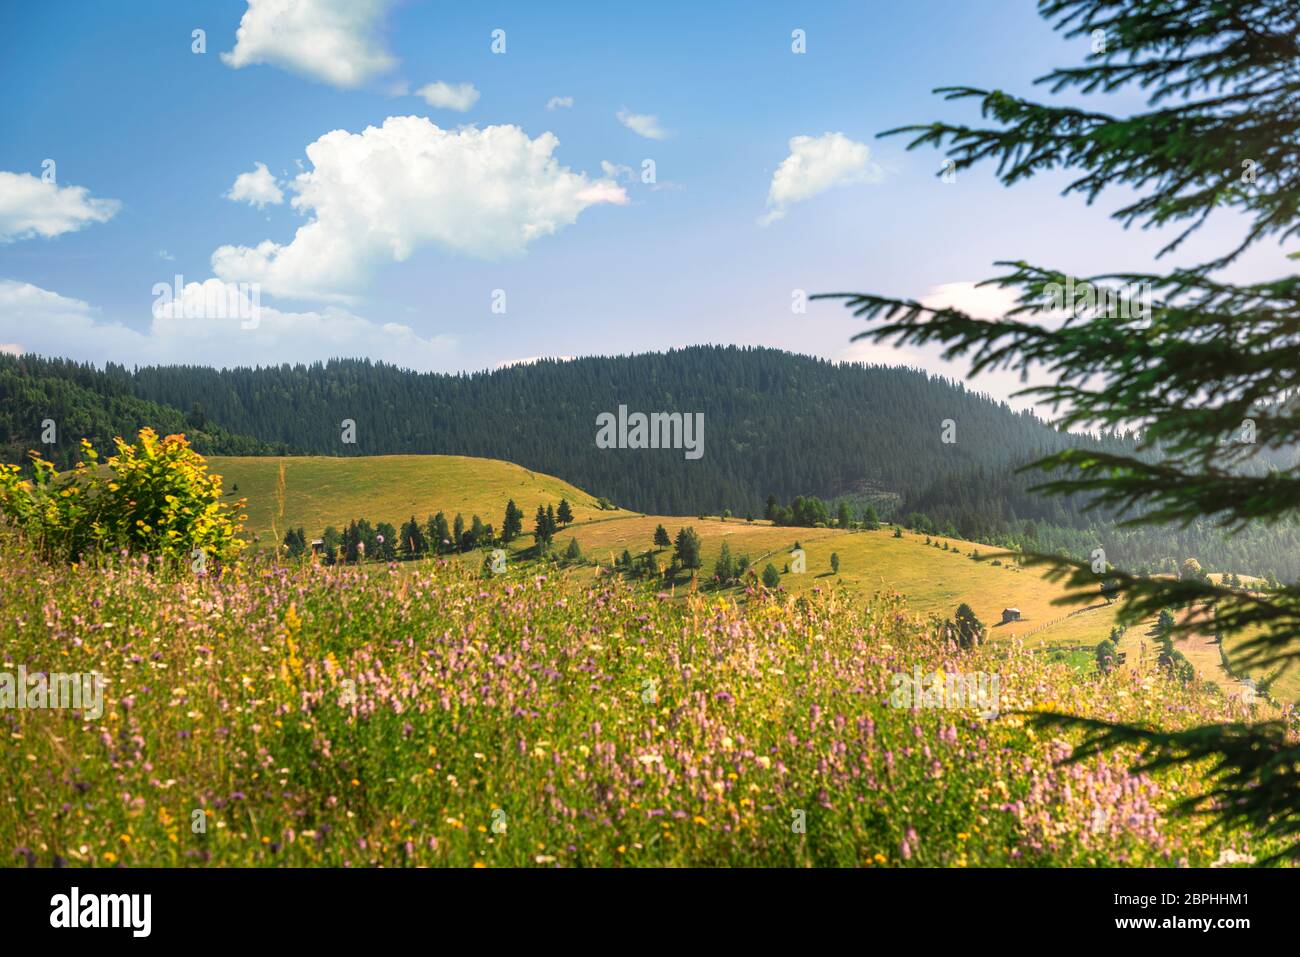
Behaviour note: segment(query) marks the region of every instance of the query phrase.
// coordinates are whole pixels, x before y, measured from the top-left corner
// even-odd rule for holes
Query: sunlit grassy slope
[[[994,640],[959,653],[897,596],[863,599],[848,590],[733,602],[708,594],[662,601],[636,583],[607,574],[589,590],[565,588],[566,571],[521,564],[493,581],[444,560],[327,568],[311,562],[228,566],[219,577],[159,566],[144,556],[119,563],[46,564],[13,535],[0,535],[0,648],[35,672],[68,667],[109,677],[98,721],[77,708],[13,708],[0,756],[0,851],[6,860],[40,866],[615,867],[1078,867],[1211,865],[1232,852],[1259,861],[1283,848],[1265,828],[1206,828],[1204,820],[1173,813],[1183,799],[1214,786],[1203,763],[1135,773],[1132,754],[1082,753],[1078,763],[1061,764],[1082,735],[1071,727],[1041,733],[1019,712],[1050,711],[1171,729],[1242,718],[1230,699],[1154,674],[1097,675],[1082,651],[1051,657]],[[991,696],[912,709],[892,699],[898,675],[956,670],[995,678]]]
[[[632,513],[599,509],[593,496],[557,478],[503,461],[470,457],[431,455],[396,455],[351,458],[325,457],[210,457],[211,471],[222,476],[228,498],[247,498],[248,532],[269,541],[273,519],[280,532],[302,526],[309,538],[318,536],[327,524],[341,527],[350,520],[364,518],[374,523],[385,521],[398,525],[413,515],[421,521],[440,510],[450,519],[460,512],[468,523],[474,514],[500,530],[507,500],[513,499],[526,515],[525,527],[530,530],[537,505],[556,504],[565,497],[574,511],[575,524]],[[284,514],[277,519],[277,483],[281,464],[285,470]]]
[[[281,462],[285,467],[284,516],[275,523],[280,531],[302,525],[312,538],[328,524],[340,526],[354,518],[400,523],[413,514],[421,520],[440,509],[451,519],[458,511],[468,521],[474,513],[499,529],[506,501],[512,497],[525,513],[525,534],[511,550],[529,549],[535,509],[568,498],[576,521],[556,534],[556,548],[561,551],[576,537],[585,557],[608,566],[625,549],[635,556],[653,548],[653,533],[661,523],[674,538],[681,527],[693,526],[702,539],[705,577],[710,573],[724,541],[735,559],[746,554],[759,572],[769,562],[783,570],[797,541],[806,551],[807,573],[782,575],[782,588],[795,595],[834,585],[867,596],[886,590],[906,594],[911,610],[950,617],[961,602],[969,603],[995,639],[1021,638],[1028,646],[1092,647],[1107,636],[1114,622],[1113,608],[1096,599],[1081,606],[1053,605],[1066,589],[1018,566],[973,560],[972,550],[989,556],[991,547],[954,539],[936,539],[950,550],[925,545],[925,536],[907,532],[895,539],[890,526],[873,532],[781,527],[732,519],[641,515],[623,510],[600,510],[594,496],[561,480],[502,461],[453,456],[384,456],[348,458],[320,457],[258,458],[212,457],[211,467],[248,500],[249,530],[267,541],[277,506],[276,486]],[[1001,625],[1001,613],[1004,607],[1020,608],[1022,621]],[[590,569],[573,569],[565,575],[583,584],[595,573]],[[661,567],[669,564],[672,548],[656,549]],[[830,574],[830,554],[840,556],[840,575]]]
[[[870,532],[781,527],[728,520],[649,516],[574,528],[558,535],[561,546],[574,536],[587,556],[605,562],[625,548],[635,555],[651,548],[655,526],[662,523],[673,537],[682,526],[692,526],[701,537],[705,574],[709,573],[725,540],[735,558],[747,554],[759,571],[769,562],[780,571],[785,569],[796,541],[804,548],[808,570],[802,574],[782,574],[782,588],[795,594],[836,585],[867,595],[893,589],[907,595],[912,610],[951,616],[959,603],[968,602],[995,638],[1021,637],[1029,645],[1092,646],[1106,637],[1114,623],[1114,610],[1099,599],[1081,606],[1053,605],[1067,590],[1029,570],[972,559],[972,550],[987,556],[995,551],[988,546],[952,539],[936,539],[949,545],[948,551],[925,544],[925,536],[904,531],[902,538],[894,538],[892,527]],[[1022,621],[1001,625],[1001,611],[1009,606],[1020,609]],[[840,574],[831,574],[830,556],[834,553],[840,558]],[[661,566],[669,561],[672,549],[659,551]]]
[[[1239,661],[1242,657],[1241,646],[1261,633],[1261,629],[1250,629],[1234,635],[1226,636],[1224,640],[1224,653],[1234,673],[1254,678],[1271,697],[1280,702],[1300,702],[1300,663],[1284,669],[1281,664],[1274,664],[1267,667],[1243,667]]]

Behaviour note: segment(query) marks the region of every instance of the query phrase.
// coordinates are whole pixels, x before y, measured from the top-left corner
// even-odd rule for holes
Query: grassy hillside
[[[673,537],[681,527],[692,526],[702,538],[703,577],[708,577],[725,541],[736,559],[746,554],[759,572],[768,561],[783,570],[797,541],[806,551],[807,573],[782,575],[782,586],[787,594],[800,595],[832,586],[865,597],[893,591],[906,596],[911,611],[950,617],[961,602],[970,604],[995,641],[1018,639],[1028,647],[1090,652],[1114,627],[1116,608],[1096,599],[1083,605],[1056,605],[1066,589],[1016,565],[973,560],[972,552],[991,555],[990,547],[958,539],[931,539],[949,549],[926,544],[926,536],[908,532],[895,539],[892,527],[870,532],[773,526],[763,521],[636,514],[625,510],[601,510],[592,495],[561,480],[504,461],[457,456],[398,456],[366,457],[212,457],[212,470],[224,477],[228,494],[248,498],[249,530],[268,543],[278,509],[276,488],[282,464],[285,478],[283,516],[275,521],[280,531],[302,525],[311,536],[355,518],[400,523],[413,514],[420,520],[437,511],[479,517],[499,528],[506,500],[513,498],[526,514],[525,531],[530,531],[535,508],[567,498],[574,510],[575,523],[556,534],[557,551],[576,537],[586,558],[608,567],[625,549],[637,556],[652,548],[654,529],[661,523]],[[1216,653],[1188,654],[1201,677],[1219,684],[1230,684]],[[563,579],[578,588],[590,586],[595,568],[570,568]],[[1020,608],[1022,621],[1001,625],[1001,610],[1006,607]],[[510,547],[518,553],[533,546],[527,533]],[[673,549],[655,549],[662,567],[669,563]],[[840,574],[830,574],[831,553],[840,557]],[[1292,700],[1290,686],[1277,688],[1283,700]],[[481,557],[469,554],[465,564],[476,569]]]
[[[948,544],[949,550],[926,545],[924,536],[905,531],[902,538],[894,538],[892,527],[871,532],[781,527],[760,523],[645,515],[562,532],[557,539],[562,546],[571,536],[577,539],[585,554],[606,564],[625,548],[635,555],[650,548],[655,527],[662,523],[673,537],[681,526],[692,526],[701,537],[705,574],[709,574],[725,540],[734,558],[747,554],[759,571],[769,561],[781,571],[790,560],[790,552],[797,541],[806,552],[807,572],[782,575],[782,588],[796,595],[835,585],[866,596],[891,590],[905,594],[913,611],[951,616],[959,603],[968,602],[996,639],[1020,638],[1030,646],[1049,645],[1064,647],[1094,646],[1106,637],[1114,623],[1114,608],[1099,600],[1084,606],[1060,606],[1052,603],[1068,593],[1064,587],[1013,565],[973,560],[971,551],[992,554],[990,547],[955,539],[934,539]],[[1001,613],[1004,607],[1020,608],[1022,621],[1001,625]],[[840,558],[840,575],[831,574],[830,558],[833,552]],[[671,548],[659,552],[661,565],[671,558]]]
[[[578,524],[631,513],[599,509],[593,496],[556,478],[503,461],[457,456],[396,455],[352,458],[326,457],[210,457],[211,471],[222,476],[228,495],[248,499],[248,531],[269,542],[273,520],[282,535],[286,528],[303,526],[310,537],[319,535],[326,525],[342,526],[354,518],[398,524],[413,515],[421,520],[441,510],[450,520],[460,512],[468,523],[474,513],[500,530],[505,505],[511,497],[526,515],[525,530],[530,530],[537,505],[555,504],[567,497]],[[285,473],[284,515],[278,518],[277,487],[281,464]]]
[[[625,549],[637,555],[652,547],[654,528],[662,523],[674,537],[681,526],[693,526],[701,537],[705,574],[709,573],[724,541],[735,557],[747,554],[759,570],[769,561],[782,570],[796,541],[806,550],[808,573],[783,575],[783,589],[795,595],[833,584],[867,596],[891,589],[907,596],[912,610],[950,616],[960,602],[969,602],[995,639],[1021,638],[1031,646],[1091,647],[1107,636],[1114,622],[1113,610],[1098,602],[1082,610],[1051,604],[1066,591],[1032,572],[971,559],[971,551],[991,552],[987,546],[948,538],[949,551],[926,545],[923,537],[909,532],[895,539],[890,528],[872,532],[780,527],[763,522],[639,515],[623,510],[600,510],[593,496],[561,480],[502,461],[458,456],[382,456],[374,457],[212,457],[211,469],[224,477],[228,494],[248,498],[249,530],[268,542],[278,509],[276,488],[282,464],[285,478],[283,516],[275,521],[280,531],[301,525],[314,537],[328,524],[339,526],[354,518],[399,523],[413,514],[421,519],[441,509],[447,516],[476,514],[499,528],[505,502],[512,497],[527,515],[526,530],[538,505],[570,500],[576,521],[556,536],[560,548],[576,537],[586,557],[607,565]],[[1023,621],[1001,626],[1001,609],[1019,607]],[[830,576],[830,554],[840,557],[840,576]],[[531,535],[516,542],[515,550],[531,547]],[[672,549],[659,551],[661,564],[667,565]]]
[[[401,570],[293,564],[278,574],[239,565],[219,577],[160,571],[144,558],[113,566],[45,566],[18,542],[0,538],[0,647],[33,670],[79,669],[113,677],[91,715],[66,708],[15,709],[0,754],[0,773],[13,800],[0,802],[0,853],[40,865],[435,866],[1206,866],[1230,852],[1261,857],[1280,850],[1279,840],[1172,815],[1179,799],[1209,786],[1197,765],[1143,775],[1129,770],[1132,754],[1096,755],[1062,766],[1077,733],[1035,731],[1017,711],[1049,710],[1175,727],[1237,718],[1230,701],[1190,684],[1127,672],[1099,676],[998,641],[959,652],[896,597],[861,600],[851,594],[761,598],[741,604],[704,597],[670,602],[608,576],[579,594],[526,567],[488,582],[451,562],[413,562]],[[897,702],[898,679],[920,671],[996,677],[989,697]]]
[[[1240,663],[1243,656],[1241,648],[1246,642],[1260,634],[1262,629],[1251,629],[1224,638],[1223,654],[1229,665],[1235,673],[1256,679],[1261,689],[1266,691],[1275,700],[1282,702],[1300,702],[1300,666],[1293,666],[1284,670],[1281,664],[1274,664],[1267,667],[1252,666],[1247,668]]]
[[[927,543],[924,536],[601,511],[581,489],[500,461],[402,456],[370,459],[217,459],[211,465],[250,500],[254,528],[337,525],[354,516],[393,521],[438,509],[493,518],[511,496],[527,511],[568,497],[577,515],[555,544],[576,538],[597,566],[514,560],[501,578],[478,574],[479,552],[401,563],[326,566],[306,559],[273,567],[269,551],[206,576],[137,557],[118,563],[44,564],[18,535],[0,539],[0,649],[32,670],[74,665],[113,678],[89,707],[21,709],[0,762],[18,800],[0,804],[0,849],[33,862],[108,865],[795,866],[984,866],[1209,865],[1228,854],[1266,856],[1281,845],[1238,829],[1211,833],[1173,811],[1180,799],[1207,786],[1203,767],[1133,773],[1130,754],[1092,755],[1063,767],[1077,731],[1034,729],[1021,712],[1039,710],[1148,722],[1164,729],[1241,717],[1237,700],[1152,668],[1131,628],[1128,666],[1104,675],[1092,667],[1090,647],[1110,630],[1115,608],[1097,603],[1078,611],[1052,603],[1065,592],[1027,569],[972,560],[972,542]],[[656,525],[700,534],[706,574],[668,601],[655,595],[663,583],[610,574],[610,556],[649,549]],[[808,571],[783,575],[781,591],[702,588],[723,543],[755,564],[785,567],[796,540],[807,550]],[[924,612],[948,616],[964,600],[991,626],[993,640],[959,651]],[[949,676],[943,697],[899,700],[900,678],[939,671]],[[1025,619],[1003,627],[998,613],[1013,604]],[[1270,718],[1277,710],[1264,702],[1251,713]]]

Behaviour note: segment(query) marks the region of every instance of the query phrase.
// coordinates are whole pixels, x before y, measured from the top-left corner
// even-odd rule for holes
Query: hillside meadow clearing
[[[872,531],[780,527],[732,520],[645,516],[565,529],[556,537],[560,546],[575,537],[585,555],[608,565],[624,548],[634,555],[652,549],[663,566],[671,560],[672,549],[653,547],[653,530],[662,523],[672,536],[682,527],[693,527],[702,540],[702,575],[707,578],[725,541],[734,559],[746,554],[758,572],[769,562],[782,571],[788,566],[796,543],[805,551],[807,571],[782,574],[781,588],[796,595],[834,586],[868,596],[880,591],[896,590],[906,595],[912,610],[949,617],[960,603],[968,603],[988,626],[990,639],[1023,639],[1029,646],[1093,647],[1107,636],[1115,623],[1116,606],[1100,599],[1080,605],[1054,604],[1070,594],[1069,590],[1005,558],[996,566],[987,557],[998,552],[989,546],[956,539],[931,538],[938,546],[925,544],[926,536],[905,530],[897,539],[891,526]],[[1022,620],[1002,625],[1000,612],[1007,607],[1019,608]],[[839,556],[839,574],[831,572],[831,554]],[[985,561],[972,558],[972,552],[985,556]]]
[[[527,517],[528,528],[538,505],[554,504],[567,497],[578,523],[632,513],[600,509],[594,497],[557,478],[502,461],[460,456],[426,455],[395,455],[350,458],[318,456],[288,457],[209,457],[210,471],[221,476],[229,498],[247,498],[248,532],[269,543],[274,525],[282,536],[287,529],[302,526],[314,538],[329,524],[340,528],[356,518],[391,522],[397,527],[413,515],[421,521],[440,510],[450,519],[460,512],[468,523],[474,513],[499,529],[506,504],[512,497]],[[281,465],[284,469],[283,512],[277,494]]]
[[[571,499],[577,518],[555,540],[578,539],[588,557],[572,563],[537,557],[524,535],[502,574],[485,574],[482,550],[405,562],[329,566],[262,547],[207,568],[187,564],[188,551],[153,557],[126,549],[55,562],[16,532],[0,532],[1,770],[10,785],[0,804],[0,844],[15,862],[56,865],[599,866],[908,866],[1198,865],[1267,859],[1284,848],[1244,829],[1210,832],[1173,809],[1209,786],[1204,766],[1133,774],[1135,752],[1093,753],[1065,765],[1077,734],[1032,720],[1038,711],[1138,722],[1161,728],[1280,715],[1268,701],[1249,705],[1206,682],[1181,682],[1139,660],[1107,674],[1090,665],[1090,630],[1108,628],[1114,610],[1098,603],[1073,613],[1055,603],[1065,592],[1020,567],[973,561],[974,544],[894,532],[791,528],[721,519],[675,519],[603,510],[579,490],[501,463],[474,462],[493,487],[475,490],[453,462],[408,461],[425,483],[405,491],[338,482],[360,466],[336,459],[279,481],[281,462],[244,471],[240,494],[273,495],[275,524],[315,513],[389,520],[380,509],[487,509],[490,495],[510,495],[526,509],[557,493]],[[649,548],[656,525],[700,533],[705,574],[676,584],[625,575],[591,557]],[[704,576],[725,541],[734,555],[785,566],[796,540],[807,552],[808,572],[783,574],[779,588],[708,586]],[[102,697],[79,703],[11,705],[2,694],[25,674],[95,675]],[[961,649],[943,623],[959,600],[974,604],[995,639]],[[1020,607],[1024,621],[997,625],[1001,606]]]
[[[223,476],[228,496],[247,498],[248,530],[269,544],[273,522],[280,532],[300,525],[314,538],[330,523],[340,528],[356,517],[399,524],[412,515],[421,520],[433,513],[475,515],[499,528],[506,501],[512,498],[525,514],[525,535],[506,546],[516,561],[526,559],[532,547],[532,517],[537,507],[569,500],[576,520],[557,533],[554,548],[559,551],[576,538],[587,561],[610,567],[625,549],[635,556],[653,550],[662,568],[671,560],[672,549],[653,546],[654,529],[662,524],[672,537],[683,527],[693,527],[701,538],[702,576],[708,577],[725,541],[735,559],[746,554],[758,573],[768,561],[782,571],[796,542],[807,552],[807,573],[782,575],[782,590],[793,595],[836,585],[866,597],[892,589],[906,595],[912,611],[950,617],[961,602],[969,603],[995,640],[1018,638],[1028,646],[1064,652],[1093,650],[1114,628],[1116,607],[1098,599],[1079,605],[1057,605],[1067,589],[1005,559],[998,565],[972,559],[972,553],[990,557],[996,548],[958,539],[931,538],[908,531],[894,539],[892,526],[873,531],[786,527],[734,518],[642,515],[622,509],[600,509],[595,496],[560,480],[504,461],[459,456],[404,455],[363,457],[211,457],[212,471]],[[554,578],[567,587],[589,588],[599,570],[586,564],[561,571]],[[1221,662],[1199,654],[1192,659],[1200,678],[1227,686],[1230,679]],[[1274,695],[1280,700],[1300,700],[1300,685],[1294,689],[1280,681]],[[1008,606],[1020,609],[1023,620],[1002,625],[1001,611]],[[481,554],[458,556],[470,570],[478,570]],[[277,491],[281,464],[285,474],[282,512]],[[830,554],[840,556],[839,575],[830,574]],[[742,598],[744,589],[731,589],[730,594]]]
[[[1300,666],[1293,662],[1289,668],[1283,668],[1280,663],[1262,667],[1257,665],[1246,666],[1241,663],[1242,653],[1240,647],[1252,638],[1262,633],[1263,629],[1255,628],[1224,636],[1222,654],[1228,667],[1234,674],[1255,679],[1260,690],[1275,700],[1283,702],[1300,702]]]
[[[15,862],[98,865],[565,866],[677,865],[900,866],[1206,865],[1238,855],[1261,858],[1281,848],[1244,831],[1210,832],[1170,809],[1206,785],[1200,768],[1133,775],[1130,753],[1097,755],[1063,766],[1073,734],[1031,726],[1024,711],[1053,710],[1174,727],[1243,717],[1240,703],[1154,674],[1085,675],[1007,640],[961,650],[893,593],[865,599],[846,589],[737,601],[703,594],[672,602],[610,575],[580,593],[525,565],[488,580],[449,560],[363,568],[242,562],[211,578],[151,567],[144,557],[103,566],[48,566],[8,539],[0,550],[0,636],[5,667],[102,674],[106,684],[101,718],[69,710],[5,709],[0,768],[8,785],[0,805],[0,847]],[[898,677],[932,673],[996,677],[992,699],[899,700]]]

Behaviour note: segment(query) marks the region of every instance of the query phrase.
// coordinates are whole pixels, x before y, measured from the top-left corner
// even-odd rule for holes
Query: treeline
[[[764,515],[780,525],[868,525],[862,501],[878,502],[879,519],[910,518],[912,526],[980,542],[1084,557],[1100,543],[1118,566],[1138,571],[1194,555],[1213,570],[1236,570],[1291,581],[1300,579],[1300,525],[1252,528],[1230,539],[1203,521],[1186,528],[1118,528],[1114,514],[1085,510],[1086,502],[1030,492],[1045,477],[1016,469],[1063,447],[1085,445],[1130,454],[1137,440],[1126,434],[1085,437],[1057,431],[1029,412],[1017,412],[960,384],[911,369],[841,364],[764,348],[700,346],[662,353],[540,362],[473,374],[414,373],[368,359],[223,370],[189,366],[96,368],[63,360],[0,356],[0,454],[13,463],[37,446],[63,467],[72,463],[82,434],[104,451],[115,434],[130,435],[146,423],[163,432],[185,432],[205,454],[324,454],[445,453],[500,458],[562,478],[625,507],[648,513]],[[600,449],[595,444],[596,416],[624,405],[631,411],[705,412],[704,456],[690,461],[676,450]],[[1260,467],[1293,468],[1295,451],[1261,449]],[[58,445],[41,447],[41,423],[50,418],[58,425]],[[342,442],[342,421],[355,422],[355,443]],[[772,513],[768,496],[792,503]],[[945,443],[942,422],[955,424]]]
[[[300,454],[353,455],[403,453],[444,453],[500,458],[557,476],[640,512],[691,515],[731,508],[739,514],[760,514],[770,491],[784,500],[809,493],[829,500],[866,486],[917,493],[936,476],[975,468],[1003,469],[1078,440],[950,380],[909,369],[842,364],[765,348],[700,346],[663,353],[539,362],[472,374],[415,373],[365,360],[222,370],[182,366],[107,369],[114,381],[129,382],[135,396],[189,411],[230,430]],[[597,414],[617,411],[622,404],[632,411],[704,412],[704,457],[688,461],[680,450],[599,449],[595,443]],[[341,442],[341,424],[347,418],[356,423],[355,445]],[[942,422],[957,422],[956,443],[942,442]]]
[[[421,522],[413,515],[398,529],[388,522],[372,523],[365,519],[353,519],[341,529],[331,525],[323,530],[319,539],[321,559],[325,564],[356,563],[369,559],[390,562],[467,552],[482,548],[509,544],[523,534],[525,515],[512,498],[506,504],[500,533],[474,513],[468,522],[460,512],[450,520],[440,511]],[[574,520],[568,501],[562,498],[558,505],[538,506],[532,535],[539,553],[547,552],[556,533]],[[288,530],[280,544],[291,558],[308,554],[313,545],[304,527]]]
[[[1198,559],[1208,572],[1243,573],[1290,582],[1300,580],[1300,523],[1292,521],[1249,526],[1231,535],[1206,518],[1185,526],[1122,526],[1117,515],[1101,510],[1085,511],[1081,502],[1067,497],[1041,496],[1028,490],[1045,479],[1040,473],[1015,474],[979,469],[968,475],[943,476],[918,495],[907,498],[897,517],[902,524],[918,532],[956,537],[1005,548],[1061,555],[1083,561],[1099,546],[1104,548],[1109,562],[1129,572],[1146,573],[1174,571],[1189,557]]]
[[[879,527],[880,518],[873,504],[868,504],[862,510],[859,518],[855,516],[855,511],[848,501],[843,499],[837,503],[835,516],[832,520],[829,507],[817,497],[796,496],[789,507],[782,506],[774,495],[769,495],[763,517],[779,526],[815,527],[862,528],[873,530]]]
[[[33,449],[60,468],[70,468],[79,458],[81,439],[87,438],[102,455],[114,452],[113,437],[134,438],[142,427],[150,426],[161,435],[184,433],[194,450],[206,455],[256,455],[287,454],[288,445],[268,443],[231,431],[208,419],[199,408],[183,414],[178,408],[137,395],[130,374],[116,366],[102,372],[91,365],[67,360],[0,354],[0,461],[10,464],[27,463],[27,453]]]
[[[626,548],[614,561],[614,570],[632,578],[662,579],[665,585],[675,584],[684,576],[690,580],[698,580],[707,588],[724,589],[736,586],[756,587],[760,584],[770,590],[778,589],[782,572],[769,562],[760,573],[748,554],[733,556],[729,543],[724,540],[709,576],[703,574],[702,541],[693,526],[680,527],[676,536],[670,536],[666,528],[660,523],[653,534],[652,547],[635,556]],[[840,567],[839,554],[831,553],[828,574],[838,574]],[[661,567],[658,553],[671,548],[668,564]],[[573,541],[567,558],[580,557]],[[790,566],[786,562],[783,573],[790,574]],[[797,550],[802,547],[797,540],[791,548]]]

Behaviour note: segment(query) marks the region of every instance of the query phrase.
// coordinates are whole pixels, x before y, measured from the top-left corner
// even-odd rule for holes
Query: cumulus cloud
[[[255,162],[255,167],[253,171],[242,173],[237,176],[229,192],[224,195],[230,200],[246,202],[260,209],[269,204],[276,205],[283,203],[283,194],[274,177],[263,162]]]
[[[354,88],[391,69],[398,62],[389,53],[378,34],[379,23],[392,0],[248,0],[248,7],[240,21],[233,50],[221,54],[222,61],[235,69],[254,64],[273,65],[307,77],[343,88]]]
[[[571,96],[553,96],[547,101],[546,108],[549,112],[559,108],[571,108],[575,99]]]
[[[523,254],[529,244],[572,224],[586,207],[604,203],[627,204],[626,192],[610,179],[592,179],[561,166],[553,156],[559,140],[550,132],[532,138],[513,124],[445,131],[423,117],[389,117],[381,127],[369,127],[359,134],[336,129],[306,147],[312,168],[294,179],[292,206],[311,217],[286,245],[267,240],[254,247],[223,245],[212,254],[213,273],[224,280],[259,282],[268,294],[313,299],[343,299],[363,285],[372,269],[380,263],[405,261],[417,248],[429,245],[485,260]]]
[[[89,224],[106,222],[118,212],[120,204],[117,200],[92,198],[86,188],[74,186],[62,187],[27,173],[0,172],[0,243],[35,237],[53,238],[65,233],[76,231]]]
[[[452,85],[442,81],[428,84],[416,91],[416,95],[422,97],[431,107],[447,109],[459,112],[467,112],[480,99],[480,93],[471,82]]]
[[[1015,290],[994,285],[982,286],[974,282],[962,281],[940,284],[930,288],[918,301],[927,308],[936,309],[952,308],[966,313],[974,318],[986,320],[1001,319],[1018,304]]]
[[[609,178],[616,181],[625,177],[630,182],[634,177],[634,170],[629,166],[621,164],[616,164],[606,160],[602,160],[601,163],[602,172]]]
[[[183,363],[225,366],[306,362],[341,357],[367,357],[425,371],[443,371],[456,367],[454,338],[439,336],[426,339],[404,324],[374,322],[333,307],[321,312],[285,312],[262,305],[257,310],[248,290],[210,279],[203,283],[187,283],[179,297],[154,295],[151,321],[146,332],[103,319],[98,308],[21,281],[0,280],[0,341],[19,338],[25,351],[98,363],[113,361],[125,364]]]
[[[660,126],[657,115],[639,114],[631,112],[625,108],[621,108],[616,114],[617,119],[625,126],[642,137],[658,140],[667,138],[670,134]]]
[[[883,170],[871,160],[869,148],[864,144],[856,142],[838,132],[828,132],[819,137],[795,136],[789,140],[790,154],[781,162],[773,176],[767,200],[769,210],[759,221],[763,226],[783,218],[791,204],[803,201],[834,187],[858,183],[877,183],[883,178]]]
[[[885,365],[905,365],[956,380],[965,380],[970,365],[966,359],[948,360],[942,359],[943,345],[898,347],[888,343],[877,343],[864,339],[852,344],[839,354],[840,360]],[[954,308],[978,319],[1000,319],[1018,304],[1014,290],[993,286],[981,286],[969,280],[935,285],[917,300],[930,309]],[[1019,372],[1003,369],[987,370],[971,382],[974,387],[1010,404],[1015,409],[1032,409],[1036,406],[1030,398],[1011,399],[1012,395],[1027,386],[1046,384],[1053,378],[1043,370],[1033,366],[1023,380]]]

